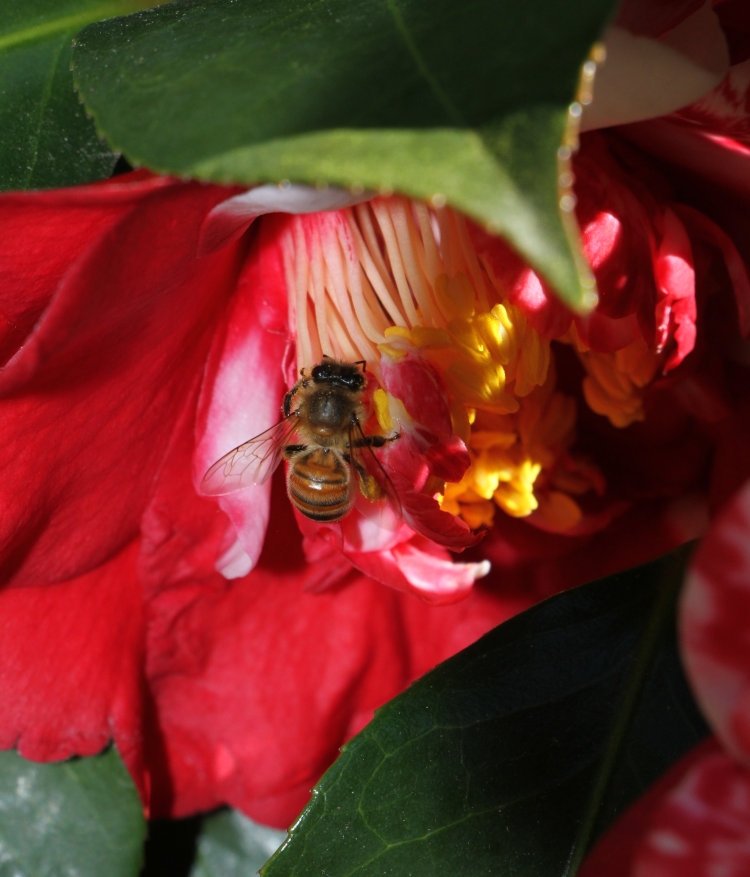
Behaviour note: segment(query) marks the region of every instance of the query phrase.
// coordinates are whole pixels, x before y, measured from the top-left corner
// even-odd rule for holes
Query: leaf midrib
[[[38,42],[51,37],[72,35],[85,26],[93,22],[114,17],[144,8],[143,4],[129,0],[129,2],[106,2],[79,12],[66,15],[50,20],[23,27],[0,35],[0,52],[15,48],[28,43]]]
[[[678,553],[664,577],[660,591],[655,594],[650,615],[631,665],[630,677],[627,681],[614,714],[612,726],[588,800],[578,833],[571,846],[570,857],[561,877],[575,877],[587,854],[593,838],[594,825],[599,814],[599,805],[604,796],[616,766],[617,757],[623,746],[641,694],[647,681],[649,672],[665,625],[672,622],[675,603],[689,549]]]

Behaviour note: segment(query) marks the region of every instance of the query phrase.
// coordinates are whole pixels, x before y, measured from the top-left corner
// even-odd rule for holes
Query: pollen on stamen
[[[659,370],[664,357],[652,351],[641,338],[613,353],[601,353],[579,349],[578,355],[587,373],[583,381],[583,392],[589,407],[597,413],[607,417],[614,426],[624,428],[645,419],[644,403],[645,391]]]
[[[426,364],[443,382],[454,434],[466,443],[472,463],[461,482],[447,485],[440,495],[441,508],[462,517],[472,528],[490,524],[497,509],[516,517],[540,514],[547,500],[537,494],[541,485],[556,490],[550,470],[573,438],[564,404],[551,404],[556,395],[549,342],[536,333],[520,310],[509,303],[505,291],[475,250],[467,219],[435,199],[428,205],[397,197],[378,197],[343,210],[288,218],[283,248],[286,279],[290,290],[290,324],[297,327],[297,360],[300,367],[315,363],[325,354],[349,361],[365,360],[374,380],[373,408],[384,433],[412,421],[401,399],[393,399],[380,386],[382,361],[396,362],[408,355]],[[569,507],[557,502],[557,519]],[[545,404],[557,415],[544,417]]]

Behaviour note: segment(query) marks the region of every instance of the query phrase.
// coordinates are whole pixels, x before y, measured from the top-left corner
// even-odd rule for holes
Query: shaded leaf
[[[549,877],[573,874],[592,842],[632,800],[707,732],[683,679],[675,646],[673,597],[682,571],[674,556],[555,597],[504,624],[427,675],[379,711],[373,721],[345,747],[339,759],[320,782],[286,843],[263,870],[264,877],[287,875],[503,875]]]
[[[0,752],[0,873],[23,877],[58,877],[63,874],[73,877],[132,877],[139,873],[146,824],[137,792],[116,750],[110,749],[99,756],[45,764],[27,761],[12,751]]]
[[[0,106],[0,190],[54,187],[77,184],[109,176],[117,158],[110,148],[97,136],[93,122],[88,118],[74,90],[70,68],[73,38],[76,32],[90,22],[143,8],[154,4],[135,0],[26,0],[3,4],[0,10],[0,81],[3,85]]]
[[[190,817],[174,819],[164,818],[149,821],[144,853],[144,863],[139,877],[163,877],[168,874],[172,877],[189,877],[196,853],[197,838],[201,827],[202,817],[195,815]]]
[[[246,877],[257,872],[286,837],[286,832],[258,824],[234,810],[223,810],[204,819],[198,840],[196,858],[190,877]]]
[[[569,2],[546,0],[531,5],[509,0],[456,4],[450,0],[326,0],[257,0],[251,4],[195,0],[88,27],[78,38],[73,64],[83,99],[101,131],[132,163],[220,182],[295,181],[401,191],[415,197],[444,199],[504,235],[543,272],[569,302],[579,306],[586,298],[558,211],[558,152],[581,65],[615,5],[613,0],[581,0],[572,15]]]

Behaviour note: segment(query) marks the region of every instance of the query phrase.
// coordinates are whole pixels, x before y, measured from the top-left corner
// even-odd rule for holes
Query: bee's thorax
[[[356,415],[357,404],[351,394],[339,391],[334,393],[326,390],[312,393],[305,402],[305,420],[309,429],[317,435],[323,436],[341,432],[347,429]]]

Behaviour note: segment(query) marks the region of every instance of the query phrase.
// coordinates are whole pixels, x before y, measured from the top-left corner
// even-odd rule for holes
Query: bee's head
[[[312,368],[311,377],[315,384],[327,384],[344,388],[356,392],[365,388],[364,362],[348,363],[339,362],[329,357],[325,357],[322,362]]]

